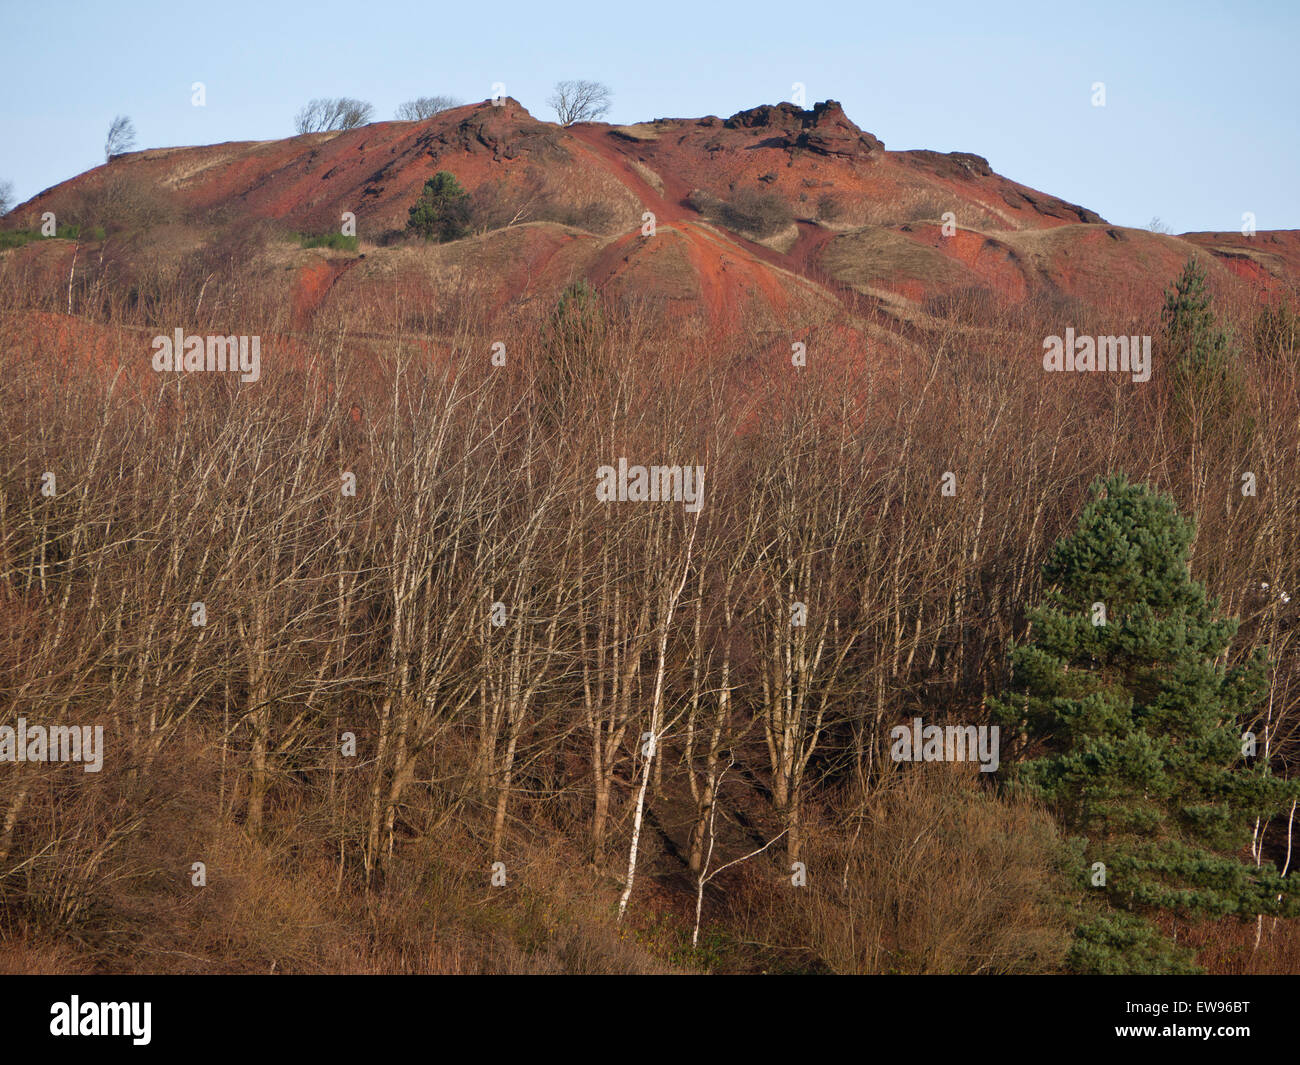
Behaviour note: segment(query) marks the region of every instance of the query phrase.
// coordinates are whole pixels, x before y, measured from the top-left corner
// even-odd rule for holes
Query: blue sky
[[[0,0],[7,47],[0,74],[0,179],[13,182],[19,202],[102,161],[104,134],[115,113],[132,116],[141,148],[290,136],[294,112],[312,96],[347,95],[369,100],[385,120],[404,99],[446,93],[468,102],[489,97],[496,81],[540,118],[554,118],[545,102],[556,79],[591,77],[614,89],[613,122],[720,115],[789,98],[795,81],[806,85],[807,100],[838,99],[852,120],[894,148],[974,151],[1009,178],[1086,206],[1119,224],[1144,227],[1156,215],[1176,231],[1239,229],[1243,211],[1254,211],[1260,229],[1300,228],[1300,63],[1300,5],[1291,0],[1218,2],[999,3],[742,2],[570,3],[419,3],[402,0],[196,3]],[[205,82],[207,106],[191,106],[191,83]],[[1092,106],[1092,84],[1105,82],[1106,107]]]

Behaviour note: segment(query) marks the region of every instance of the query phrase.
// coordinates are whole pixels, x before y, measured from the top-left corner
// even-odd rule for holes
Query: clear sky
[[[805,84],[808,102],[837,98],[853,121],[894,148],[974,151],[1009,178],[1095,210],[1114,223],[1145,227],[1155,215],[1175,231],[1240,229],[1242,212],[1254,211],[1259,229],[1300,228],[1300,2],[1296,0],[1057,2],[821,0],[815,3],[738,0],[661,0],[648,4],[490,0],[433,3],[410,0],[165,2],[143,0],[0,0],[5,49],[0,68],[0,180],[12,181],[19,202],[102,161],[104,134],[118,112],[133,118],[140,148],[291,136],[293,114],[312,96],[351,95],[374,103],[377,118],[389,119],[400,102],[420,95],[449,94],[468,102],[488,98],[496,81],[539,118],[554,119],[545,101],[557,79],[588,78],[606,82],[614,92],[611,122],[718,115],[790,98],[794,82]],[[206,107],[191,106],[191,84],[206,86]],[[1105,107],[1092,106],[1094,82],[1105,82]]]

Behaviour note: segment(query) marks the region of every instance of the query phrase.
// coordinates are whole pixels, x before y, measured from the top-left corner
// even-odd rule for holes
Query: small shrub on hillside
[[[985,286],[971,285],[939,291],[928,296],[921,302],[924,313],[939,318],[965,323],[973,323],[988,320],[995,311],[997,304],[996,294]]]
[[[140,232],[175,221],[181,216],[181,210],[174,196],[155,182],[143,179],[128,172],[110,173],[99,182],[83,191],[60,193],[55,201],[41,208],[53,211],[61,222],[78,225],[86,233],[90,227],[97,227],[111,235],[127,232]]]
[[[57,225],[56,233],[51,237],[46,237],[38,230],[12,230],[0,232],[0,249],[20,247],[28,243],[45,239],[61,239],[76,240],[80,238],[82,226],[74,224]],[[87,229],[85,239],[93,241],[103,240],[106,234],[102,227],[95,226]]]
[[[303,249],[318,248],[328,248],[338,250],[357,251],[360,239],[354,235],[350,236],[335,232],[328,233],[315,235],[305,234],[293,234],[295,238]]]
[[[450,172],[441,171],[425,183],[419,199],[409,210],[408,229],[427,239],[442,242],[454,240],[466,235],[469,230],[471,201],[469,195]]]
[[[784,199],[773,191],[744,189],[738,191],[728,200],[722,200],[704,190],[696,189],[688,196],[687,202],[707,218],[745,235],[761,239],[770,237],[788,227],[794,220],[793,212]]]
[[[825,194],[818,198],[817,207],[817,218],[823,221],[832,222],[842,219],[845,213],[843,203],[837,195],[831,194]]]
[[[538,220],[555,222],[594,233],[603,233],[609,231],[616,223],[616,212],[607,204],[596,200],[583,204],[575,204],[551,203],[544,205],[538,216]]]
[[[721,220],[731,228],[750,233],[760,238],[769,237],[788,227],[793,222],[793,214],[788,204],[778,195],[772,191],[742,190],[735,194],[725,206]]]
[[[722,200],[703,189],[694,189],[687,197],[687,203],[698,212],[708,218],[716,217],[722,206]]]
[[[28,230],[9,230],[0,232],[0,249],[6,249],[20,247],[33,240],[40,239],[38,234]]]
[[[547,185],[542,175],[532,172],[521,184],[510,185],[500,179],[486,183],[469,195],[467,211],[467,228],[478,234],[529,222],[554,222],[597,234],[609,233],[618,223],[617,211],[609,204],[598,200],[579,203],[567,199],[563,191],[557,192]]]

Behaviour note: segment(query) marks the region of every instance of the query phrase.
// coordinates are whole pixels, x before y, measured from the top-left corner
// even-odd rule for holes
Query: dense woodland
[[[1191,274],[1171,309],[957,295],[911,323],[862,302],[840,315],[748,309],[725,324],[572,286],[563,297],[486,310],[470,281],[442,292],[400,282],[371,306],[319,316],[305,332],[261,280],[255,250],[240,246],[179,277],[87,258],[65,290],[0,260],[0,719],[104,726],[105,765],[0,764],[0,969],[28,971],[1025,973],[1080,968],[1076,931],[1094,907],[1130,908],[1213,972],[1300,972],[1300,927],[1286,899],[1265,915],[1094,890],[1072,815],[1020,770],[1060,749],[1058,732],[997,715],[1016,698],[1013,649],[1042,635],[1032,612],[1056,593],[1044,570],[1110,473],[1168,496],[1189,527],[1190,577],[1207,588],[1216,617],[1240,619],[1213,664],[1228,671],[1266,653],[1259,699],[1224,708],[1216,726],[1260,738],[1248,772],[1281,780],[1265,813],[1233,813],[1219,852],[1258,872],[1295,868],[1289,783],[1300,771],[1300,366],[1294,301],[1204,302]],[[914,720],[1002,725],[1002,768],[894,762],[889,729]],[[148,340],[173,329],[261,337],[261,378],[152,372]],[[1042,372],[1043,337],[1076,331],[1154,337],[1153,378]],[[597,467],[626,462],[705,467],[704,504],[597,501]]]

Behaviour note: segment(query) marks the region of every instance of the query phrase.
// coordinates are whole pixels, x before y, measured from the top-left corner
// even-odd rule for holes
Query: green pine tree
[[[1191,369],[1221,368],[1228,362],[1231,344],[1229,335],[1218,327],[1206,286],[1206,273],[1199,259],[1194,256],[1187,261],[1181,274],[1172,287],[1165,292],[1165,304],[1160,315],[1166,347],[1181,364]]]
[[[1267,662],[1262,652],[1239,666],[1226,667],[1222,660],[1237,630],[1237,620],[1216,618],[1217,605],[1188,573],[1192,524],[1179,516],[1171,498],[1117,476],[1099,480],[1074,532],[1056,544],[1045,566],[1046,602],[1030,613],[1032,640],[1011,648],[1011,690],[989,701],[996,715],[1026,736],[1039,755],[1013,768],[1012,785],[1046,800],[1072,839],[1083,898],[1069,963],[1077,972],[1194,972],[1191,953],[1167,940],[1148,919],[1162,912],[1185,917],[1300,913],[1300,883],[1242,859],[1255,820],[1288,808],[1300,785],[1271,774],[1267,765],[1243,757],[1243,722],[1265,694]]]
[[[454,240],[466,235],[469,227],[470,197],[450,172],[441,171],[426,181],[418,200],[409,210],[407,228],[430,240],[442,242]]]
[[[1219,326],[1206,285],[1206,273],[1198,258],[1191,257],[1172,287],[1165,292],[1165,303],[1161,313],[1161,346],[1172,369],[1175,413],[1184,422],[1209,422],[1229,429],[1241,421],[1241,428],[1251,428],[1245,409],[1245,390],[1239,375],[1239,352],[1231,333]]]

